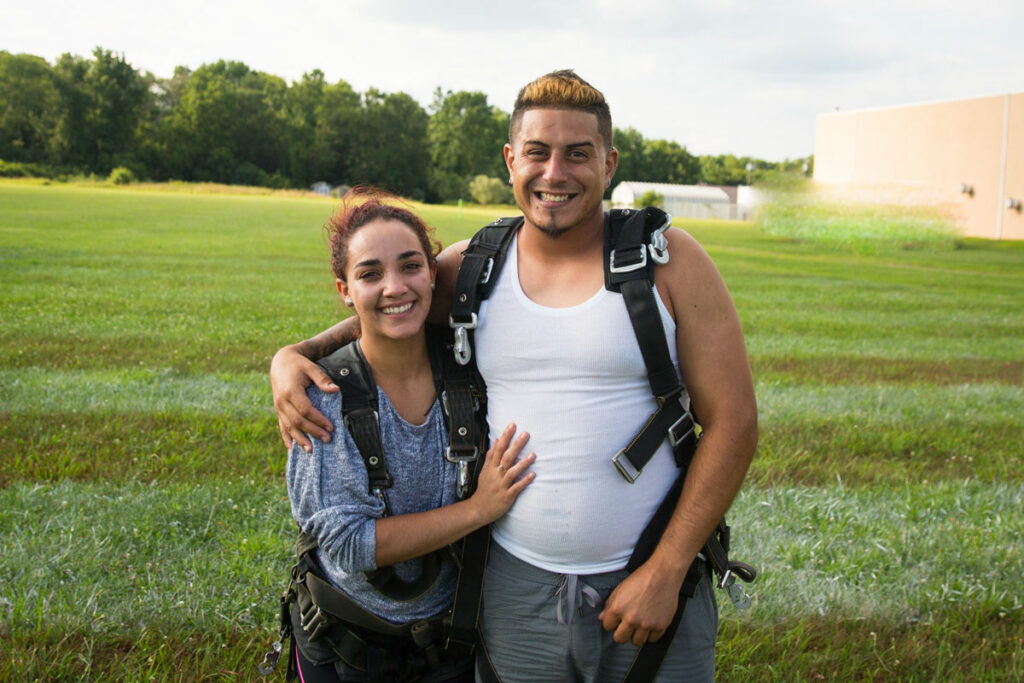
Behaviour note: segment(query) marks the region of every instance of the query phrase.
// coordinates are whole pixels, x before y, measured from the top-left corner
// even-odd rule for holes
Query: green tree
[[[618,152],[618,165],[613,182],[606,193],[606,198],[610,197],[611,188],[618,182],[625,181],[650,181],[645,167],[644,150],[645,141],[643,135],[634,128],[630,127],[625,129],[615,129],[614,134],[615,146]]]
[[[442,200],[455,199],[463,195],[469,179],[477,175],[501,177],[507,173],[501,153],[502,146],[507,141],[508,115],[488,104],[486,94],[479,92],[444,92],[438,87],[434,94],[428,131],[430,167],[429,178],[432,198]]]
[[[223,61],[201,66],[189,78],[174,109],[168,129],[173,141],[168,150],[172,156],[175,177],[192,180],[266,184],[275,182],[287,168],[287,143],[284,100],[287,86],[279,77],[253,71],[245,63]]]
[[[333,184],[347,183],[351,185],[356,184],[355,174],[360,163],[358,156],[359,138],[363,115],[361,96],[346,82],[341,80],[332,85],[325,86],[317,119],[313,153],[316,157],[310,161],[314,174],[309,181],[325,180]]]
[[[332,165],[331,151],[324,143],[323,139],[318,136],[320,119],[323,114],[323,102],[327,85],[322,71],[316,70],[303,75],[301,80],[293,83],[288,89],[285,98],[288,138],[289,177],[300,186],[307,186],[319,180],[328,180],[326,174]]]
[[[182,141],[174,138],[173,115],[192,73],[186,66],[176,66],[172,78],[160,78],[147,74],[150,85],[144,113],[140,122],[136,151],[141,166],[148,176],[156,180],[166,180],[174,177],[185,178],[189,175],[175,175],[176,166],[173,161],[175,153]]]
[[[65,53],[58,61],[54,69],[59,97],[60,118],[54,136],[58,156],[63,163],[80,170],[104,174],[117,165],[136,166],[135,153],[139,130],[146,108],[149,82],[120,55],[96,47],[91,60]]]
[[[759,178],[759,172],[775,168],[777,164],[747,157],[737,157],[731,154],[700,157],[702,182],[715,185],[745,185]]]
[[[44,163],[56,161],[51,143],[58,121],[58,104],[59,98],[51,66],[42,58],[25,54],[14,55],[0,50],[0,159],[23,162]]]
[[[659,140],[645,140],[643,157],[645,180],[649,182],[658,182],[678,184],[693,184],[699,181],[700,175],[700,161],[675,141]]]
[[[357,132],[353,176],[355,182],[377,185],[415,199],[424,199],[427,185],[427,136],[428,114],[410,95],[401,92],[388,94],[371,88],[363,96],[364,106]]]

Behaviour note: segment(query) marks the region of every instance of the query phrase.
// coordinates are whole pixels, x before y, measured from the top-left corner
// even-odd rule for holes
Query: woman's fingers
[[[504,429],[485,454],[485,463],[496,466],[500,464],[501,457],[515,433],[516,426],[512,422]]]

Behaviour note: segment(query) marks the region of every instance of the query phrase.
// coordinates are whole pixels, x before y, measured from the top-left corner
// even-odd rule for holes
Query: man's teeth
[[[568,201],[570,194],[556,194],[541,192],[539,192],[540,198],[544,201]]]
[[[397,306],[385,307],[381,309],[385,314],[396,314],[403,313],[411,309],[412,305],[412,301],[408,303],[403,305]]]

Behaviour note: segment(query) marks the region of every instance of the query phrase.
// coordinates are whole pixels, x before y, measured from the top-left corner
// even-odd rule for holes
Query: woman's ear
[[[342,298],[346,306],[352,307],[354,303],[350,296],[349,289],[346,283],[339,278],[336,278],[336,287],[339,294]]]

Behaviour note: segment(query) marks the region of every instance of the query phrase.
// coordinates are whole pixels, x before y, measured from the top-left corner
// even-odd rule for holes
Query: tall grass
[[[929,207],[892,204],[870,204],[827,200],[817,195],[808,183],[767,188],[770,200],[758,207],[755,218],[756,225],[768,235],[800,241],[814,242],[860,253],[873,253],[881,250],[904,249],[950,250],[960,246],[959,232],[955,224],[940,210]]]

